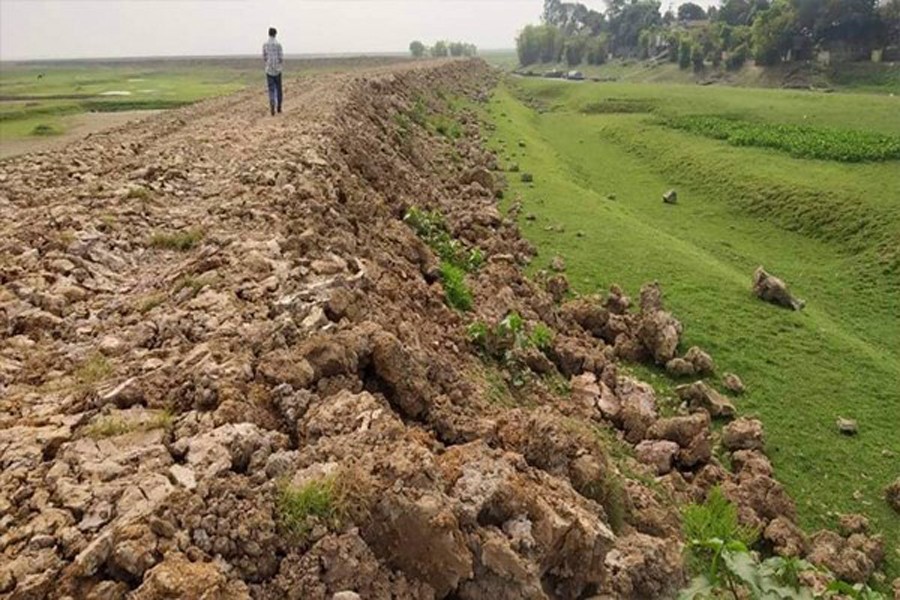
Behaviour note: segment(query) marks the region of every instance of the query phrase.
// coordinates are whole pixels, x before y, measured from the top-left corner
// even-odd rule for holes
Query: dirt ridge
[[[0,165],[0,328],[7,334],[0,343],[0,590],[14,598],[506,598],[671,597],[685,579],[676,506],[700,498],[718,484],[779,553],[804,554],[810,543],[793,522],[794,504],[772,476],[758,422],[736,420],[724,440],[735,471],[727,472],[714,457],[709,413],[727,412],[728,400],[701,382],[685,390],[683,414],[661,418],[653,388],[618,372],[619,359],[664,363],[676,358],[709,368],[696,349],[676,357],[681,325],[663,307],[659,287],[644,287],[637,311],[618,288],[604,298],[566,299],[563,275],[532,282],[522,274],[534,251],[495,202],[503,183],[472,111],[458,110],[460,137],[438,135],[426,117],[447,112],[451,97],[484,102],[496,75],[482,61],[445,61],[373,69],[362,74],[318,76],[287,84],[285,115],[266,117],[257,93],[246,92],[161,114],[132,127],[102,133],[58,152],[15,158]],[[557,332],[548,349],[508,347],[530,382],[498,402],[489,373],[509,371],[482,359],[465,332],[472,320],[495,324],[512,312]],[[462,314],[445,305],[437,256],[402,219],[412,206],[441,212],[454,239],[485,254],[485,264],[468,275],[475,315]],[[855,581],[872,575],[880,551],[877,538],[830,538],[820,560]],[[289,528],[286,491],[326,485],[335,510]],[[567,381],[572,395],[561,399],[554,380]]]

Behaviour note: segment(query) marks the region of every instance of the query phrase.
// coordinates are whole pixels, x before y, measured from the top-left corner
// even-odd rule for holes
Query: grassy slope
[[[668,304],[686,326],[685,347],[698,343],[718,360],[719,370],[739,372],[751,391],[738,401],[742,414],[759,415],[766,423],[769,451],[780,476],[797,500],[802,522],[809,528],[834,525],[836,512],[864,511],[887,537],[890,576],[900,576],[900,522],[882,500],[882,488],[899,473],[900,447],[900,300],[871,247],[852,233],[852,226],[791,232],[784,216],[753,214],[753,206],[742,201],[741,184],[763,180],[861,199],[863,211],[875,211],[887,223],[880,232],[890,237],[900,219],[895,189],[900,189],[900,169],[894,164],[852,166],[795,159],[767,150],[740,148],[648,124],[648,115],[622,114],[582,115],[576,109],[586,100],[606,97],[650,99],[668,114],[740,112],[764,120],[850,126],[897,132],[900,128],[887,97],[873,98],[847,122],[847,100],[842,97],[758,90],[614,84],[585,85],[519,80],[528,95],[559,107],[541,114],[523,105],[505,88],[501,88],[490,108],[497,127],[493,141],[502,154],[536,176],[534,186],[525,186],[511,173],[512,191],[538,219],[521,223],[524,233],[542,252],[535,268],[544,267],[556,252],[566,257],[571,282],[579,292],[596,291],[618,281],[635,294],[642,282],[656,278],[663,286]],[[807,310],[795,314],[755,300],[749,292],[750,275],[757,263],[784,277],[809,304]],[[839,415],[859,419],[862,434],[854,439],[838,436],[834,423]],[[661,204],[660,195],[677,183],[681,203],[675,207]],[[814,202],[816,197],[784,197],[784,203]],[[858,253],[847,252],[843,237],[864,248]],[[801,219],[816,207],[803,206],[791,218]],[[546,230],[553,224],[564,225],[564,233]]]

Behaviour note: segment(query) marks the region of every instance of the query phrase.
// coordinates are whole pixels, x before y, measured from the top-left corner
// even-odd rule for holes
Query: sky
[[[406,52],[409,42],[417,38],[428,44],[440,38],[474,43],[481,49],[513,48],[516,34],[527,24],[538,22],[543,0],[0,0],[0,60],[158,56],[235,55],[256,54],[265,40],[267,27],[276,26],[286,54],[390,52]],[[603,0],[582,0],[589,7],[603,11]],[[698,4],[709,5],[716,0],[696,0]],[[669,0],[663,0],[663,11],[669,7]]]

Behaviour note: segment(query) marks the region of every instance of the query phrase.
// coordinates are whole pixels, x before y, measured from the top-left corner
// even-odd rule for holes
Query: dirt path
[[[138,110],[121,112],[101,113],[86,113],[67,117],[64,121],[65,133],[54,136],[32,137],[16,139],[0,139],[0,160],[10,157],[35,152],[41,152],[60,149],[71,143],[87,136],[138,121],[160,112],[156,110]]]

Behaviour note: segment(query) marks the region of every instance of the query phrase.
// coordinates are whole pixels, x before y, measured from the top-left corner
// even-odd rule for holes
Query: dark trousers
[[[282,74],[272,75],[266,74],[269,100],[271,105],[281,112],[283,96],[282,81]]]

